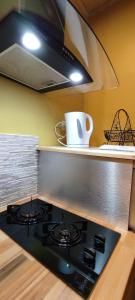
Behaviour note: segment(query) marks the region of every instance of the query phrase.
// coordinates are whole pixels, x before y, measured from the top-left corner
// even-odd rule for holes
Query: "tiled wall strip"
[[[37,193],[37,171],[38,173],[37,160],[38,160],[36,148],[38,144],[38,137],[30,136],[12,135],[4,134],[0,134],[0,206],[7,205],[5,204],[13,203],[15,200],[23,198]]]

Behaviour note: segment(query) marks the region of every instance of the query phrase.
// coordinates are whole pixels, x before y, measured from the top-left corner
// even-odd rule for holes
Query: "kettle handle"
[[[89,139],[93,131],[94,126],[93,123],[93,119],[92,118],[89,114],[85,114],[86,116],[86,122],[88,118],[90,125],[90,129],[85,131],[87,132],[86,133],[89,137]]]
[[[65,121],[62,121],[58,122],[55,126],[54,131],[55,129],[55,134],[58,142],[62,145],[67,147],[67,144],[63,143],[62,141],[66,136],[67,135],[63,135],[63,136],[57,132],[57,128],[60,127],[65,127],[66,125],[65,126]]]

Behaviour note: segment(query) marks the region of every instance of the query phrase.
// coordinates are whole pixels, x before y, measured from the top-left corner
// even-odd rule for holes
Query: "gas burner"
[[[74,225],[76,224],[57,224],[59,225],[55,225],[53,229],[50,232],[51,237],[56,244],[62,247],[69,247],[73,246],[78,243],[79,243],[81,239],[81,234],[79,229]]]
[[[18,223],[23,224],[35,224],[41,221],[42,221],[43,218],[46,213],[45,209],[41,207],[29,207],[31,208],[27,207],[22,207],[18,209],[14,215],[14,217]]]
[[[31,200],[31,201],[25,204],[21,205],[9,205],[7,208],[7,210],[9,214],[7,222],[10,223],[22,224],[26,225],[35,224],[40,222],[45,221],[45,217],[49,216],[48,215],[48,211],[50,210],[50,207],[46,205],[41,205],[36,203]]]
[[[33,206],[29,211],[29,209],[24,207],[24,208],[21,209],[20,213],[20,217],[31,218],[35,218],[39,216],[40,214],[40,209],[33,208]]]

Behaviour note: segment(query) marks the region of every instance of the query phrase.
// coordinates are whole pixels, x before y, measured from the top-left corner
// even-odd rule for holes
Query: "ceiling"
[[[87,21],[88,21],[90,17],[95,15],[102,11],[103,11],[108,7],[112,5],[116,2],[121,1],[119,0],[70,0],[70,2],[74,5]]]

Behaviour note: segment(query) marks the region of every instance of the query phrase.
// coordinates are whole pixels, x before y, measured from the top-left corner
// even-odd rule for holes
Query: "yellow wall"
[[[99,145],[106,141],[103,134],[104,129],[110,129],[113,119],[115,113],[119,108],[123,108],[127,110],[131,119],[133,128],[135,129],[135,0],[121,0],[116,4],[106,10],[106,11],[95,17],[91,18],[90,23],[99,38],[104,46],[115,68],[120,84],[119,88],[112,90],[87,93],[83,96],[77,94],[70,96],[58,96],[54,94],[53,97],[49,97],[44,94],[39,94],[3,78],[0,78],[0,132],[5,133],[15,133],[36,135],[40,137],[40,144],[49,145],[55,145],[57,144],[54,132],[54,127],[55,123],[63,118],[64,112],[78,110],[87,112],[93,116],[94,122],[94,131],[90,145]]]
[[[0,133],[12,133],[27,134],[39,136],[41,145],[56,145],[57,143],[56,138],[54,132],[54,127],[56,123],[64,118],[64,112],[79,110],[81,111],[83,106],[82,97],[81,95],[65,96],[54,96],[50,98],[44,94],[40,94],[33,91],[20,85],[10,81],[1,77],[0,80]]]
[[[90,24],[104,46],[113,64],[115,70],[117,74],[120,84],[119,88],[113,90],[94,92],[89,93],[84,95],[84,111],[88,112],[93,116],[95,128],[91,141],[91,145],[99,145],[106,141],[102,132],[106,129],[110,129],[114,116],[115,112],[120,108],[124,108],[129,114],[131,120],[132,126],[135,130],[135,0],[121,0],[116,4],[109,8],[104,12],[97,16],[90,19]]]

